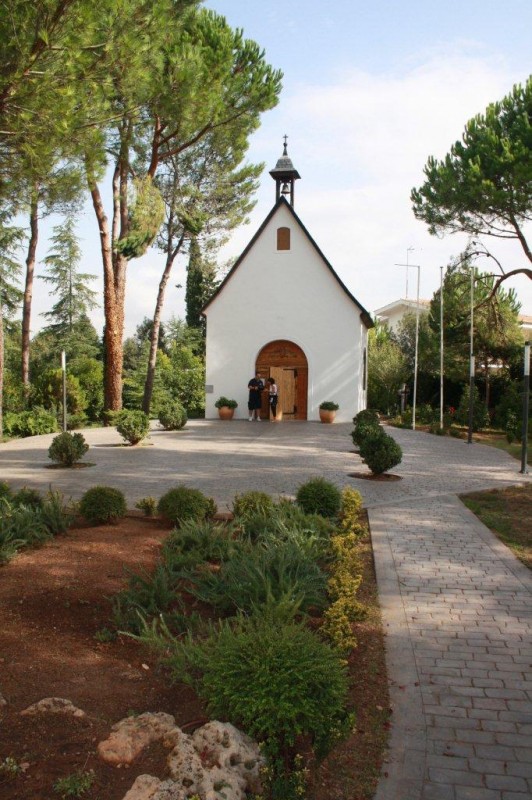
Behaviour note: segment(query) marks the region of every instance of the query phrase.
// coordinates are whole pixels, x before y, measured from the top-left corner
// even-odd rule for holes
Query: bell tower
[[[276,203],[282,194],[284,196],[290,195],[290,205],[294,207],[294,188],[295,180],[300,179],[300,175],[294,167],[292,162],[287,153],[287,137],[285,134],[284,139],[283,154],[278,160],[276,166],[269,173],[275,181],[276,185]]]

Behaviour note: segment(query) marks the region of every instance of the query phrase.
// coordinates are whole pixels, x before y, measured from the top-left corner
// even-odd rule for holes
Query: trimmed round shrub
[[[88,490],[81,499],[79,509],[83,517],[94,524],[113,523],[124,516],[126,512],[126,502],[124,494],[119,490],[111,487],[103,486],[95,486]]]
[[[121,410],[114,418],[114,423],[118,432],[125,440],[134,445],[141,441],[148,434],[149,428],[149,416],[142,411],[138,410]]]
[[[188,420],[186,411],[183,405],[177,400],[165,403],[159,408],[158,418],[160,423],[165,430],[181,430],[186,424]]]
[[[272,512],[274,508],[274,502],[269,494],[259,491],[249,491],[240,495],[236,495],[233,502],[233,515],[239,519],[248,519],[257,515],[266,516]]]
[[[354,444],[360,446],[362,440],[369,432],[380,428],[379,419],[376,412],[368,409],[364,409],[357,414],[353,419],[354,425],[355,426],[351,434],[352,439]]]
[[[373,474],[382,474],[400,463],[402,459],[402,450],[399,444],[381,428],[367,434],[360,444],[360,455],[365,464],[367,465]]]
[[[48,450],[48,457],[53,461],[69,467],[80,460],[88,450],[89,446],[86,442],[82,434],[78,433],[63,432],[54,438]]]
[[[317,477],[308,481],[299,488],[296,497],[296,501],[306,514],[317,514],[329,518],[337,516],[341,507],[341,494],[339,490],[335,485],[321,477]]]
[[[206,519],[209,516],[213,516],[216,511],[216,507],[213,500],[204,495],[201,491],[181,485],[174,488],[165,493],[159,500],[157,508],[159,514],[165,519],[174,524],[178,524],[182,521],[192,519],[199,521]]]
[[[34,509],[43,507],[43,499],[41,495],[37,490],[25,487],[23,487],[13,495],[11,499],[13,504],[18,507],[23,506]]]

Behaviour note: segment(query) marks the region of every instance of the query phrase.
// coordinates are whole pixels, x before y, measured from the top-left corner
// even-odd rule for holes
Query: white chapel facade
[[[278,385],[281,419],[319,420],[319,404],[328,400],[338,404],[337,421],[348,421],[366,405],[367,377],[367,331],[373,324],[369,314],[349,292],[308,232],[294,210],[294,183],[300,176],[287,155],[286,140],[283,155],[270,173],[276,182],[276,203],[258,230],[203,310],[207,323],[206,356],[206,419],[219,417],[214,403],[221,395],[239,402],[234,418],[247,419],[248,383],[258,369],[264,378],[273,377]],[[267,391],[263,393],[262,419],[268,419]]]

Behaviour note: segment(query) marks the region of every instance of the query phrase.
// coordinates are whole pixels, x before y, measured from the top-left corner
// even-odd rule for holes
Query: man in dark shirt
[[[253,421],[254,417],[258,421],[260,421],[260,413],[262,398],[262,392],[264,388],[264,383],[259,372],[257,371],[254,378],[251,379],[248,384],[249,396],[248,404],[249,416],[249,421]]]

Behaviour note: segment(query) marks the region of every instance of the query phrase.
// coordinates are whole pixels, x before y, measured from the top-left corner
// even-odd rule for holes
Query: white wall
[[[345,293],[286,207],[281,205],[246,256],[207,310],[207,365],[206,384],[213,386],[213,392],[206,395],[206,418],[218,416],[214,403],[221,395],[237,400],[236,418],[247,418],[248,381],[253,376],[257,354],[269,341],[287,339],[300,346],[307,356],[309,371],[308,394],[308,420],[317,420],[319,404],[328,399],[341,405],[336,417],[340,421],[349,421],[365,404],[365,393],[362,388],[363,352],[366,342],[366,329],[360,318],[360,310]],[[276,251],[276,231],[281,225],[291,229],[291,250]]]

